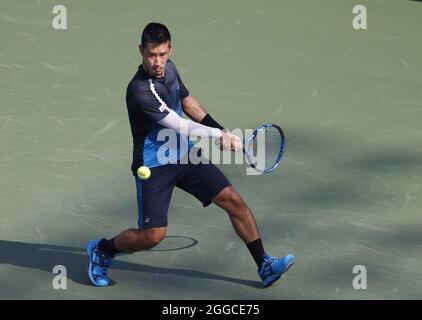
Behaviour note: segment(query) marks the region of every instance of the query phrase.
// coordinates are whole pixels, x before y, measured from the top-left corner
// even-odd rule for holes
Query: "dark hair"
[[[169,31],[167,27],[164,25],[160,23],[152,22],[147,25],[144,29],[142,33],[141,40],[141,44],[145,49],[145,47],[148,43],[152,43],[161,44],[171,40],[171,36]]]

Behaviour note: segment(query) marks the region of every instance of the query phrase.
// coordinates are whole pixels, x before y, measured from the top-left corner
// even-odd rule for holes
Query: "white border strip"
[[[152,79],[150,79],[148,80],[150,84],[150,88],[152,92],[158,101],[160,102],[161,106],[159,108],[160,112],[164,112],[162,111],[166,110],[169,112],[170,112],[170,110],[164,101],[160,98],[155,89],[155,87]]]

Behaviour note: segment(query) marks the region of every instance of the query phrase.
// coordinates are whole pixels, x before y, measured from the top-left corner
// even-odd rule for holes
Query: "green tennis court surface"
[[[21,1],[3,0],[0,11],[0,177],[0,299],[409,299],[422,299],[422,127],[422,3],[418,1],[271,1],[250,3],[242,1],[132,1],[116,2],[92,1],[61,1],[67,10],[67,30],[54,30],[52,26],[54,1]],[[287,138],[286,154],[279,168],[268,176],[247,176],[245,165],[220,165],[253,211],[259,225],[266,250],[277,257],[292,251],[298,260],[285,276],[268,289],[261,289],[255,265],[247,249],[236,236],[226,214],[213,205],[205,209],[192,196],[175,189],[169,212],[168,237],[155,249],[121,257],[114,262],[109,275],[116,282],[108,288],[91,287],[86,273],[87,263],[84,247],[87,240],[102,236],[109,237],[137,223],[135,185],[130,170],[132,143],[124,96],[127,84],[140,62],[137,47],[140,31],[150,20],[165,23],[172,33],[174,49],[173,59],[192,95],[198,98],[216,119],[228,128],[252,128],[270,121],[283,127]],[[353,30],[353,8],[358,3],[367,8],[367,30]],[[52,269],[56,265],[65,265],[68,277],[66,290],[54,290]],[[355,289],[353,267],[363,265],[367,272],[367,289]]]

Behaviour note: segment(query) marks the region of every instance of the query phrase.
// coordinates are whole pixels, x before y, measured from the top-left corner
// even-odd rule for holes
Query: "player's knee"
[[[153,238],[149,238],[148,244],[148,248],[152,248],[156,246],[161,242],[162,238],[152,237]]]
[[[157,229],[153,228],[155,229],[147,229],[146,234],[146,240],[148,248],[152,248],[159,244],[165,237],[166,233],[166,232],[165,228],[161,228]]]
[[[235,191],[233,191],[228,195],[228,199],[232,206],[240,210],[245,209],[246,209],[246,206],[239,194]]]

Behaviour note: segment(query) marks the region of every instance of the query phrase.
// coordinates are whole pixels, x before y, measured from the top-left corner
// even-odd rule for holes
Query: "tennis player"
[[[237,235],[243,240],[255,261],[264,287],[269,286],[290,268],[295,261],[295,257],[289,254],[279,259],[267,254],[264,250],[256,222],[251,211],[223,173],[209,161],[203,161],[194,165],[189,157],[193,147],[188,135],[202,131],[202,135],[219,139],[222,147],[229,150],[237,151],[242,149],[242,143],[240,138],[223,129],[190,93],[182,81],[174,63],[169,59],[172,53],[171,36],[166,26],[159,23],[150,23],[144,28],[139,47],[142,63],[127,87],[126,101],[133,139],[133,160],[131,169],[134,175],[137,192],[138,214],[138,228],[129,229],[110,239],[103,238],[89,241],[86,248],[89,259],[88,275],[94,286],[107,286],[110,282],[107,273],[115,254],[134,252],[151,248],[160,243],[166,236],[168,210],[173,188],[177,187],[196,197],[205,207],[213,203],[226,211]],[[177,137],[177,142],[165,152],[161,151],[166,139],[159,138],[162,129],[172,130]],[[146,180],[141,180],[137,174],[137,169],[141,166],[149,167],[152,175]],[[182,118],[183,111],[191,120]],[[187,128],[187,133],[180,129]]]

